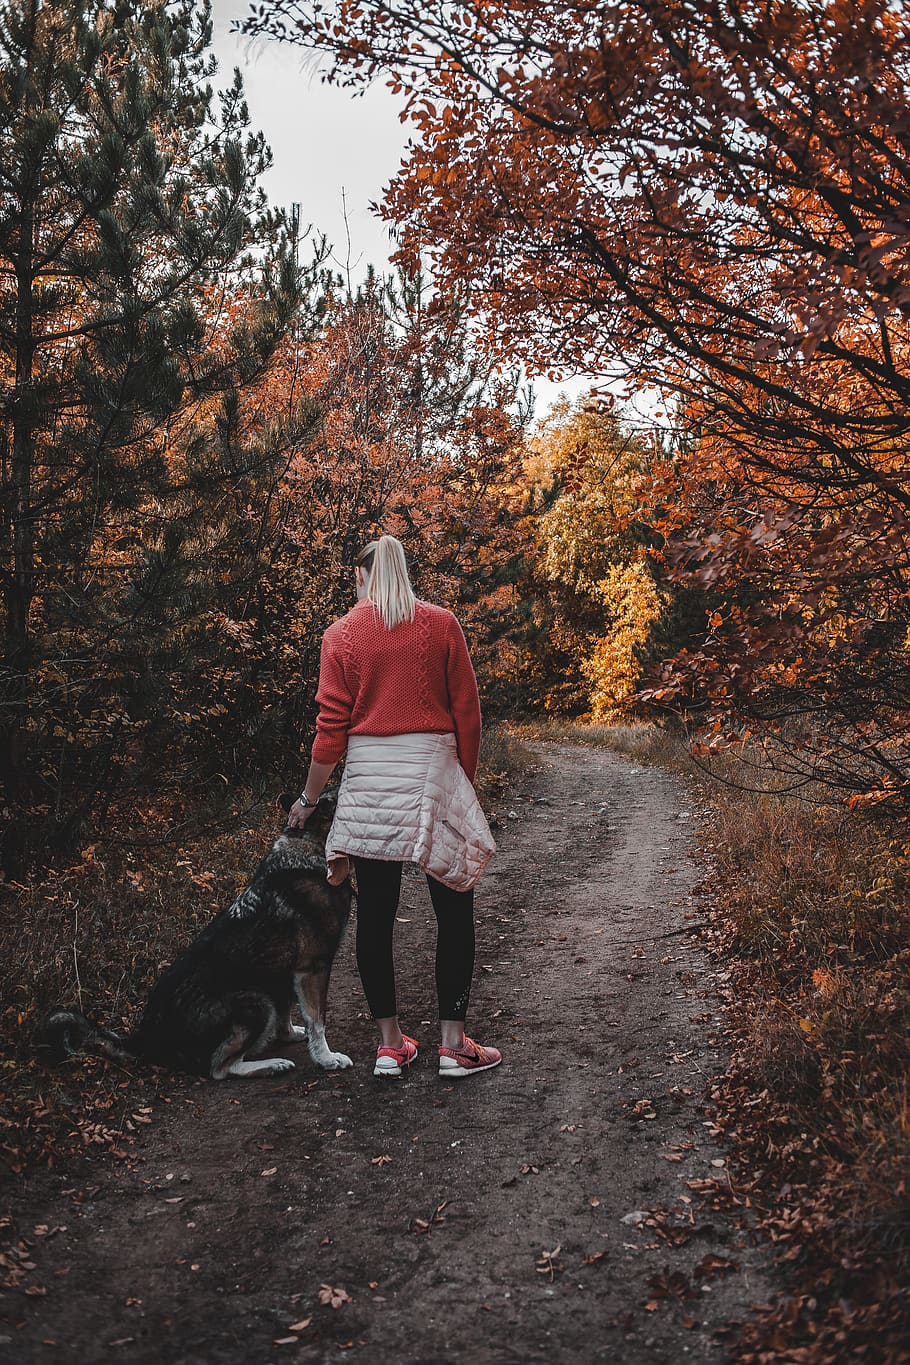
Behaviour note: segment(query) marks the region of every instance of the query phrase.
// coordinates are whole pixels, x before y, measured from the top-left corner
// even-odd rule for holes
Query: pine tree
[[[251,132],[239,72],[225,92],[213,92],[210,5],[189,0],[11,0],[0,12],[0,579],[3,597],[0,758],[7,822],[3,861],[8,872],[20,865],[25,827],[42,843],[67,840],[108,800],[116,782],[178,736],[182,676],[221,648],[211,625],[266,570],[255,535],[257,512],[289,452],[306,440],[314,419],[311,404],[268,415],[244,403],[292,321],[313,325],[316,276],[300,278],[282,216],[269,211],[259,181],[271,157],[262,135]]]

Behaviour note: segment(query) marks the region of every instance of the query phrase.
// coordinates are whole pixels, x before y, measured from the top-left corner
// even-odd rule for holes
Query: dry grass
[[[29,1053],[34,1022],[51,1003],[75,1004],[116,1024],[127,1020],[161,967],[179,953],[203,924],[232,899],[266,848],[277,825],[273,811],[261,812],[265,829],[246,828],[204,838],[186,847],[144,827],[129,840],[122,828],[107,846],[100,841],[86,848],[78,862],[35,878],[29,884],[4,886],[0,900],[0,928],[7,951],[0,965],[0,994],[8,1007],[3,1016],[5,1042],[22,1055]]]
[[[739,1151],[744,1179],[791,1277],[792,1298],[756,1333],[743,1360],[763,1360],[763,1350],[785,1323],[787,1346],[808,1363],[861,1358],[894,1360],[910,1326],[910,1126],[906,1084],[910,1061],[910,852],[906,836],[801,792],[798,796],[748,792],[702,783],[713,814],[704,841],[712,866],[708,887],[716,910],[719,950],[731,971],[735,1000],[730,1009],[734,1042],[732,1065],[715,1092],[725,1124]],[[761,766],[751,754],[739,773],[734,759],[724,764],[724,780],[753,779]]]
[[[171,839],[163,812],[136,812],[138,828],[131,832],[123,819],[112,822],[105,841],[86,847],[77,863],[48,872],[24,885],[6,885],[0,892],[0,930],[6,950],[0,963],[0,1076],[0,1158],[18,1175],[35,1164],[57,1165],[79,1153],[124,1155],[125,1131],[111,1116],[122,1105],[116,1072],[107,1073],[93,1058],[49,1071],[35,1053],[35,1028],[52,1004],[76,1005],[105,1025],[119,1030],[130,1026],[161,966],[171,961],[214,914],[232,899],[262,855],[277,825],[276,811],[257,808],[261,829],[234,821],[231,833],[209,833],[184,844]],[[146,1076],[130,1082],[133,1092],[155,1086]]]
[[[516,732],[498,725],[490,725],[483,730],[476,786],[482,800],[498,797],[515,777],[526,769],[533,760]]]
[[[610,725],[561,720],[556,718],[547,718],[539,721],[510,725],[509,732],[519,740],[523,738],[550,741],[579,742],[621,753],[644,763],[693,771],[684,736],[677,730],[647,722],[632,721]]]
[[[902,839],[839,806],[813,805],[787,797],[709,789],[714,814],[707,844],[718,865],[724,885],[724,911],[731,933],[728,945],[737,952],[753,954],[783,966],[783,971],[888,960],[907,943],[908,905],[907,850]]]

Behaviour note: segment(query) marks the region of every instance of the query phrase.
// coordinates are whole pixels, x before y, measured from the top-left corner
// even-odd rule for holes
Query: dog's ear
[[[320,837],[327,834],[334,818],[337,804],[337,796],[335,792],[324,792],[320,797],[307,822],[305,828],[315,835]]]
[[[339,784],[336,783],[326,789],[320,797],[304,828],[316,833],[327,832],[333,820],[337,803]],[[286,816],[297,799],[295,794],[286,792],[277,797],[277,803]],[[288,833],[295,833],[298,831],[284,831]]]

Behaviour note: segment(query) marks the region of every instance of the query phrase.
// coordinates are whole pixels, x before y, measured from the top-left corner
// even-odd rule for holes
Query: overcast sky
[[[396,171],[410,133],[399,120],[399,103],[380,82],[358,96],[321,83],[303,53],[289,46],[262,40],[251,41],[230,32],[231,21],[247,14],[248,0],[214,0],[214,45],[225,85],[235,65],[242,70],[253,124],[265,133],[275,158],[265,183],[271,201],[278,206],[300,202],[302,223],[311,223],[332,242],[335,261],[342,270],[348,260],[343,199],[351,238],[350,265],[355,282],[371,263],[379,270],[386,269],[391,248],[386,224],[368,210]],[[564,387],[574,396],[585,389],[590,381],[575,381],[561,387],[535,380],[539,417]]]

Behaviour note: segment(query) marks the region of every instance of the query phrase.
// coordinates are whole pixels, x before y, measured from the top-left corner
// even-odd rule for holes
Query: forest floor
[[[356,1060],[350,1072],[320,1074],[299,1047],[290,1078],[213,1083],[162,1075],[155,1099],[135,1100],[138,1138],[127,1159],[30,1174],[14,1190],[14,1234],[31,1259],[18,1287],[0,1291],[0,1360],[163,1362],[333,1361],[351,1356],[378,1365],[459,1362],[721,1362],[736,1336],[735,1324],[775,1292],[769,1254],[752,1234],[712,1116],[708,1080],[725,1065],[719,1011],[725,983],[698,936],[704,914],[695,844],[699,801],[675,774],[599,749],[565,743],[529,743],[531,760],[496,809],[499,853],[479,887],[477,968],[469,1031],[503,1048],[504,1062],[494,1071],[446,1085],[436,1074],[431,917],[423,878],[405,878],[396,945],[402,1023],[422,1043],[417,1063],[400,1082],[372,1078],[373,1037],[357,981],[350,933],[339,954],[330,997],[328,1042]]]

